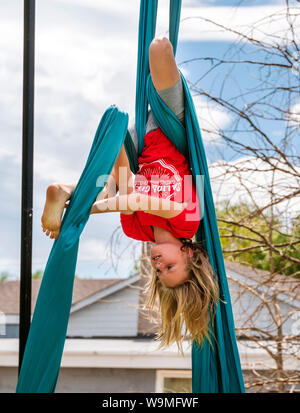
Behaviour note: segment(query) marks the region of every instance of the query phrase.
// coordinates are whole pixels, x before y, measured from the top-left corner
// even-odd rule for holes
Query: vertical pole
[[[20,270],[20,310],[19,333],[19,373],[21,366],[31,321],[31,290],[32,268],[32,223],[33,201],[33,143],[34,121],[34,49],[35,15],[35,0],[24,0],[24,27],[23,84],[23,119],[22,142],[22,184],[21,229],[21,247]]]

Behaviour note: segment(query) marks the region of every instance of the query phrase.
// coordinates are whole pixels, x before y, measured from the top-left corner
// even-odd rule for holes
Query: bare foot
[[[71,187],[67,185],[56,183],[52,183],[47,189],[46,197],[46,201],[43,212],[41,220],[43,230],[46,234],[48,236],[53,239],[54,237],[57,241],[60,231],[62,214],[66,205],[66,201],[71,198],[72,191]]]

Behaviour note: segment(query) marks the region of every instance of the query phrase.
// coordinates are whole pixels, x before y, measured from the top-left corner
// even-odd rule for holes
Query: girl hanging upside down
[[[139,169],[133,180],[127,155],[123,145],[107,183],[92,207],[91,214],[111,212],[120,212],[121,227],[128,237],[138,240],[152,242],[151,256],[152,274],[147,290],[148,298],[146,305],[152,313],[158,299],[161,327],[159,335],[162,345],[168,345],[175,341],[180,344],[189,332],[192,340],[201,343],[208,332],[209,314],[213,316],[218,298],[218,286],[207,253],[198,243],[192,241],[200,223],[200,208],[195,185],[188,162],[156,124],[149,110],[143,149],[138,159]],[[175,60],[172,46],[167,38],[153,40],[149,49],[149,62],[152,81],[157,93],[184,125],[184,95],[182,81]],[[57,239],[59,235],[62,215],[77,183],[52,183],[47,190],[46,201],[41,221],[43,230],[50,238]],[[135,128],[130,128],[131,136],[137,149],[137,138]],[[183,326],[186,334],[182,335]]]

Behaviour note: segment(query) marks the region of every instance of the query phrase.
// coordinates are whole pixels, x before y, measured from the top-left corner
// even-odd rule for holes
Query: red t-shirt
[[[190,168],[187,160],[178,150],[174,144],[170,141],[160,128],[146,134],[144,141],[144,147],[140,157],[138,158],[139,170],[135,176],[134,185],[134,191],[148,195],[160,197],[177,202],[188,202],[187,206],[180,214],[175,217],[168,219],[142,211],[137,211],[132,214],[120,214],[120,218],[123,231],[129,237],[138,240],[155,242],[153,230],[153,225],[166,229],[176,238],[190,238],[197,232],[200,221],[200,206]]]

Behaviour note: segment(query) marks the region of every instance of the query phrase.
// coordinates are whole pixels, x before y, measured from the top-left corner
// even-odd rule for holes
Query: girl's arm
[[[178,215],[187,207],[187,203],[180,203],[161,198],[141,194],[139,193],[133,192],[128,195],[119,195],[109,198],[96,201],[91,210],[91,214],[110,212],[119,212],[125,214],[132,214],[136,211],[142,211],[168,219]]]

